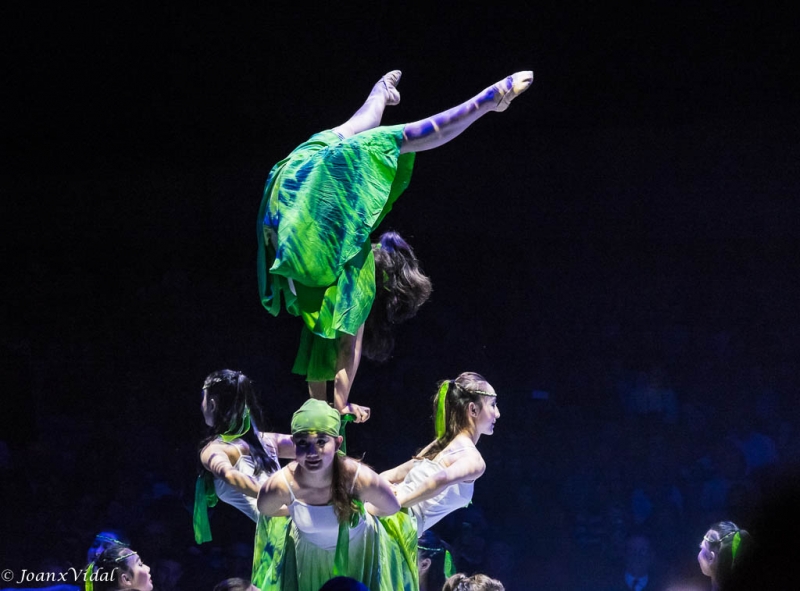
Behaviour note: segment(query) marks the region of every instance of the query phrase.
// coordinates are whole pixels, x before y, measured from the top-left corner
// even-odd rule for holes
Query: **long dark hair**
[[[394,348],[393,325],[399,324],[415,316],[420,306],[426,302],[432,291],[431,281],[423,272],[411,246],[397,232],[385,232],[373,247],[375,262],[375,279],[376,295],[365,326],[362,348],[362,354],[368,358],[380,362],[386,361],[390,356]]]
[[[251,428],[240,438],[248,443],[250,455],[255,463],[255,473],[265,472],[269,473],[279,470],[279,465],[275,459],[278,450],[273,450],[272,454],[268,453],[259,435],[259,425],[264,423],[263,412],[258,402],[251,380],[241,372],[224,369],[214,372],[206,378],[203,388],[207,394],[208,400],[214,400],[213,427],[209,427],[211,434],[200,443],[201,451],[207,444],[226,432],[235,431],[241,427],[247,409],[249,409]]]
[[[445,432],[442,437],[437,438],[435,442],[425,450],[421,457],[432,459],[442,450],[462,431],[470,426],[469,409],[469,402],[474,403],[479,410],[483,408],[483,392],[489,384],[481,375],[473,372],[464,372],[454,380],[447,380],[439,383],[439,389],[433,399],[433,407],[434,417],[436,417],[439,399],[439,390],[446,386],[445,413]]]
[[[337,453],[334,458],[331,488],[331,504],[332,504],[339,523],[348,523],[354,514],[358,513],[358,509],[354,502],[354,498],[351,492],[353,484],[353,478],[355,474],[350,475],[346,468],[346,457]]]

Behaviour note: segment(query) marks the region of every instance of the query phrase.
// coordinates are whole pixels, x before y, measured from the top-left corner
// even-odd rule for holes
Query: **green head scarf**
[[[338,438],[341,424],[341,418],[340,413],[323,401],[315,399],[309,399],[294,413],[291,424],[291,432],[293,435],[300,432],[314,432],[326,434]]]

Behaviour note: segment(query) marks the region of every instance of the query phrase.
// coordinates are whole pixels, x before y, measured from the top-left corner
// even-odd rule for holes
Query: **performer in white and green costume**
[[[374,247],[370,243],[370,236],[408,185],[416,152],[435,148],[453,139],[485,113],[505,110],[512,99],[528,88],[533,78],[532,72],[519,72],[491,86],[463,104],[429,118],[405,125],[378,127],[385,107],[399,103],[400,97],[396,87],[402,73],[396,70],[385,75],[373,88],[364,105],[344,124],[313,136],[271,169],[258,215],[258,271],[261,302],[275,316],[283,308],[304,320],[301,345],[293,371],[306,375],[312,397],[325,400],[327,382],[334,381],[334,406],[343,413],[353,413],[358,423],[369,418],[369,408],[348,403],[350,389],[361,358],[362,342],[366,356],[381,358],[389,355],[392,343],[387,327],[413,316],[431,292],[430,282],[420,271],[410,247],[395,234]],[[364,326],[371,314],[381,314],[373,323],[378,336],[364,335]]]
[[[321,585],[334,576],[349,576],[362,582],[372,591],[416,591],[418,587],[416,566],[417,534],[415,520],[409,513],[397,513],[400,506],[389,484],[370,468],[337,452],[341,443],[339,413],[322,401],[310,399],[294,414],[291,429],[296,448],[296,460],[269,478],[259,493],[257,504],[262,516],[258,521],[252,582],[263,591],[317,591]],[[288,509],[289,517],[279,517]]]

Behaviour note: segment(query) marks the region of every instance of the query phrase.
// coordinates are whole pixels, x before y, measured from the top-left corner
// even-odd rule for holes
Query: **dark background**
[[[383,366],[363,362],[351,399],[374,408],[371,422],[351,429],[352,447],[379,469],[402,461],[431,436],[429,400],[437,381],[470,369],[484,374],[500,393],[497,436],[480,443],[497,462],[478,485],[476,501],[513,503],[502,478],[520,472],[510,486],[537,486],[525,464],[557,448],[541,447],[534,436],[552,410],[624,422],[619,386],[640,372],[658,371],[683,403],[697,405],[722,436],[751,413],[753,400],[765,391],[797,440],[798,343],[800,339],[796,272],[800,136],[798,126],[797,26],[788,2],[776,2],[534,3],[516,9],[500,4],[356,2],[202,4],[190,7],[120,3],[75,6],[14,2],[4,4],[4,229],[3,432],[10,453],[4,515],[30,541],[41,541],[56,521],[72,532],[73,509],[65,499],[94,495],[98,507],[75,540],[113,520],[101,508],[112,499],[125,509],[125,491],[161,474],[184,505],[195,473],[194,447],[202,435],[200,389],[205,375],[224,366],[242,370],[256,381],[275,430],[287,430],[289,416],[304,399],[304,384],[289,372],[300,330],[295,318],[272,318],[259,306],[255,275],[255,214],[270,167],[309,135],[346,121],[384,71],[402,69],[401,104],[386,111],[386,124],[414,121],[454,105],[515,70],[534,69],[535,83],[506,113],[487,115],[450,145],[418,155],[411,185],[383,225],[407,236],[434,282],[434,295],[416,318],[399,329],[395,357]],[[48,497],[10,515],[20,495],[16,485],[35,496],[65,490],[61,504]],[[675,450],[693,446],[671,427],[658,424]],[[688,561],[707,523],[689,523]],[[174,534],[183,548],[191,542],[187,529]],[[552,419],[570,437],[575,423]],[[17,548],[14,557],[22,565],[31,552]],[[548,392],[548,401],[534,400],[532,390]],[[37,513],[37,522],[21,522],[26,511]],[[61,478],[53,477],[51,463],[61,464]]]

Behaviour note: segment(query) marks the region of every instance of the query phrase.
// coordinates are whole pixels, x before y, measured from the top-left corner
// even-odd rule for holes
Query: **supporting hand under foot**
[[[359,405],[352,403],[348,403],[342,409],[338,409],[341,415],[350,414],[354,415],[356,423],[362,423],[369,419],[371,412],[369,407]]]

